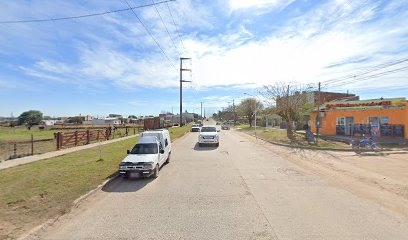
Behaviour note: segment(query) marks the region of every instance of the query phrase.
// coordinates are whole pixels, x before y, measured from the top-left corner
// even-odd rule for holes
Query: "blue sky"
[[[191,57],[193,73],[185,78],[194,81],[184,85],[184,108],[198,113],[201,100],[208,114],[245,97],[244,92],[257,95],[259,87],[281,81],[305,84],[321,82],[324,91],[348,91],[360,95],[363,99],[385,97],[408,97],[408,84],[407,71],[397,71],[391,74],[365,80],[361,78],[329,84],[324,81],[368,70],[375,66],[408,57],[408,1],[369,1],[247,0],[199,1],[193,0],[177,0],[152,7],[135,9],[136,14],[149,30],[155,40],[151,37],[131,11],[71,20],[29,23],[0,24],[0,116],[17,116],[25,110],[36,109],[49,116],[65,116],[81,114],[104,115],[111,113],[144,115],[157,114],[164,110],[178,112],[179,87],[179,56]],[[126,8],[126,1],[97,0],[81,1],[1,1],[0,21],[53,18],[88,14]],[[376,74],[408,66],[408,61],[403,63],[369,73]],[[127,0],[131,6],[150,4],[152,0]],[[166,58],[156,44],[155,39],[165,52]]]

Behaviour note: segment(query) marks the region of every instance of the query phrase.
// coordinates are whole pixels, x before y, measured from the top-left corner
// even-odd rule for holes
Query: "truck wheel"
[[[171,154],[170,152],[166,161],[166,163],[169,163],[170,162]]]
[[[155,170],[154,168],[154,172],[152,176],[153,178],[157,178],[159,175],[159,166],[157,163]]]

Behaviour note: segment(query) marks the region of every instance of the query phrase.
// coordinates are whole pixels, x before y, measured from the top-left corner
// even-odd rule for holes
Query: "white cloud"
[[[403,20],[407,18],[407,13],[401,12],[380,21],[375,24],[362,24],[372,18],[377,5],[365,3],[355,4],[339,2],[338,7],[331,3],[321,7],[292,21],[274,36],[251,42],[231,48],[218,38],[202,39],[192,39],[187,43],[195,54],[194,63],[194,77],[198,86],[232,86],[237,85],[257,87],[281,81],[307,83],[321,81],[352,73],[361,68],[378,64],[398,58],[404,57],[403,53],[396,54],[404,45],[408,29]],[[400,81],[393,81],[392,78],[402,76],[403,72],[389,77],[384,77],[388,86],[399,85]],[[343,64],[336,67],[326,68],[330,65],[362,59],[367,57],[367,61],[350,64]],[[231,38],[235,40],[240,36],[232,34]],[[226,35],[223,39],[229,39]]]
[[[243,0],[229,0],[230,9],[235,10],[250,8],[281,8],[286,6],[290,4],[293,0]]]
[[[396,6],[378,10],[378,4],[369,2],[339,1],[326,3],[290,20],[270,37],[259,37],[243,24],[226,32],[210,36],[197,33],[199,29],[211,29],[212,16],[211,9],[190,0],[183,0],[169,4],[176,20],[184,28],[198,28],[197,32],[191,30],[189,36],[184,38],[184,43],[190,51],[193,58],[193,87],[199,89],[217,86],[227,86],[231,88],[253,88],[279,81],[314,82],[337,77],[354,71],[359,68],[395,59],[394,53],[406,44],[408,27],[405,23],[408,16],[406,12],[390,13]],[[42,79],[83,86],[110,83],[122,89],[144,87],[159,88],[178,87],[178,72],[172,68],[134,16],[129,13],[127,17],[120,15],[110,15],[84,22],[84,26],[78,25],[78,31],[82,36],[91,41],[75,40],[75,59],[57,61],[50,56],[32,57],[38,61],[19,67],[27,74]],[[137,11],[151,28],[155,37],[170,56],[178,56],[155,10],[151,8]],[[230,5],[233,10],[252,8],[263,9],[280,8],[287,5],[292,1],[278,1],[256,0],[252,1],[230,0]],[[159,9],[172,36],[177,40],[177,33],[166,5],[158,5]],[[386,11],[389,16],[373,24],[364,24],[376,16],[379,11]],[[354,64],[339,64],[367,57],[368,61]],[[73,36],[65,29],[60,32],[60,38]],[[10,42],[8,37],[0,37],[0,42]],[[42,44],[41,49],[48,49],[44,43],[43,39],[36,44]],[[33,30],[23,28],[24,34]],[[10,52],[11,47],[0,51]],[[339,66],[328,68],[327,66],[336,64]],[[125,6],[117,5],[112,9]],[[34,40],[40,34],[36,32]],[[177,67],[177,58],[173,62]],[[394,81],[388,84],[398,84]]]

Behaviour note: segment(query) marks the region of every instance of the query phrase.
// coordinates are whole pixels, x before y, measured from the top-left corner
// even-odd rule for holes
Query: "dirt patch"
[[[407,154],[403,153],[381,153],[357,154],[353,152],[321,151],[315,151],[307,149],[297,149],[278,146],[260,140],[256,140],[268,149],[276,153],[305,170],[311,173],[319,176],[326,180],[330,184],[348,191],[359,197],[376,203],[386,208],[390,209],[403,215],[408,216],[408,161]],[[290,171],[286,171],[282,168],[281,173],[294,174]],[[253,137],[247,137],[254,141]]]

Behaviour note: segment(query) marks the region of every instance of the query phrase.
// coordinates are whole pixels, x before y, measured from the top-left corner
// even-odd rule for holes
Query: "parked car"
[[[152,176],[157,179],[160,169],[166,162],[170,162],[171,152],[171,141],[170,136],[168,130],[156,130],[154,131],[148,131],[144,132],[139,135],[139,142],[134,146],[132,150],[127,150],[127,156],[122,161],[119,165],[119,172],[124,178],[131,177],[147,177]]]
[[[198,124],[193,124],[191,130],[193,132],[200,132],[200,125]]]
[[[209,126],[203,126],[198,137],[198,143],[200,147],[206,144],[215,144],[218,148],[219,144],[219,137],[218,132],[215,126],[207,125]]]
[[[230,125],[227,123],[223,123],[221,127],[222,130],[230,130]]]

